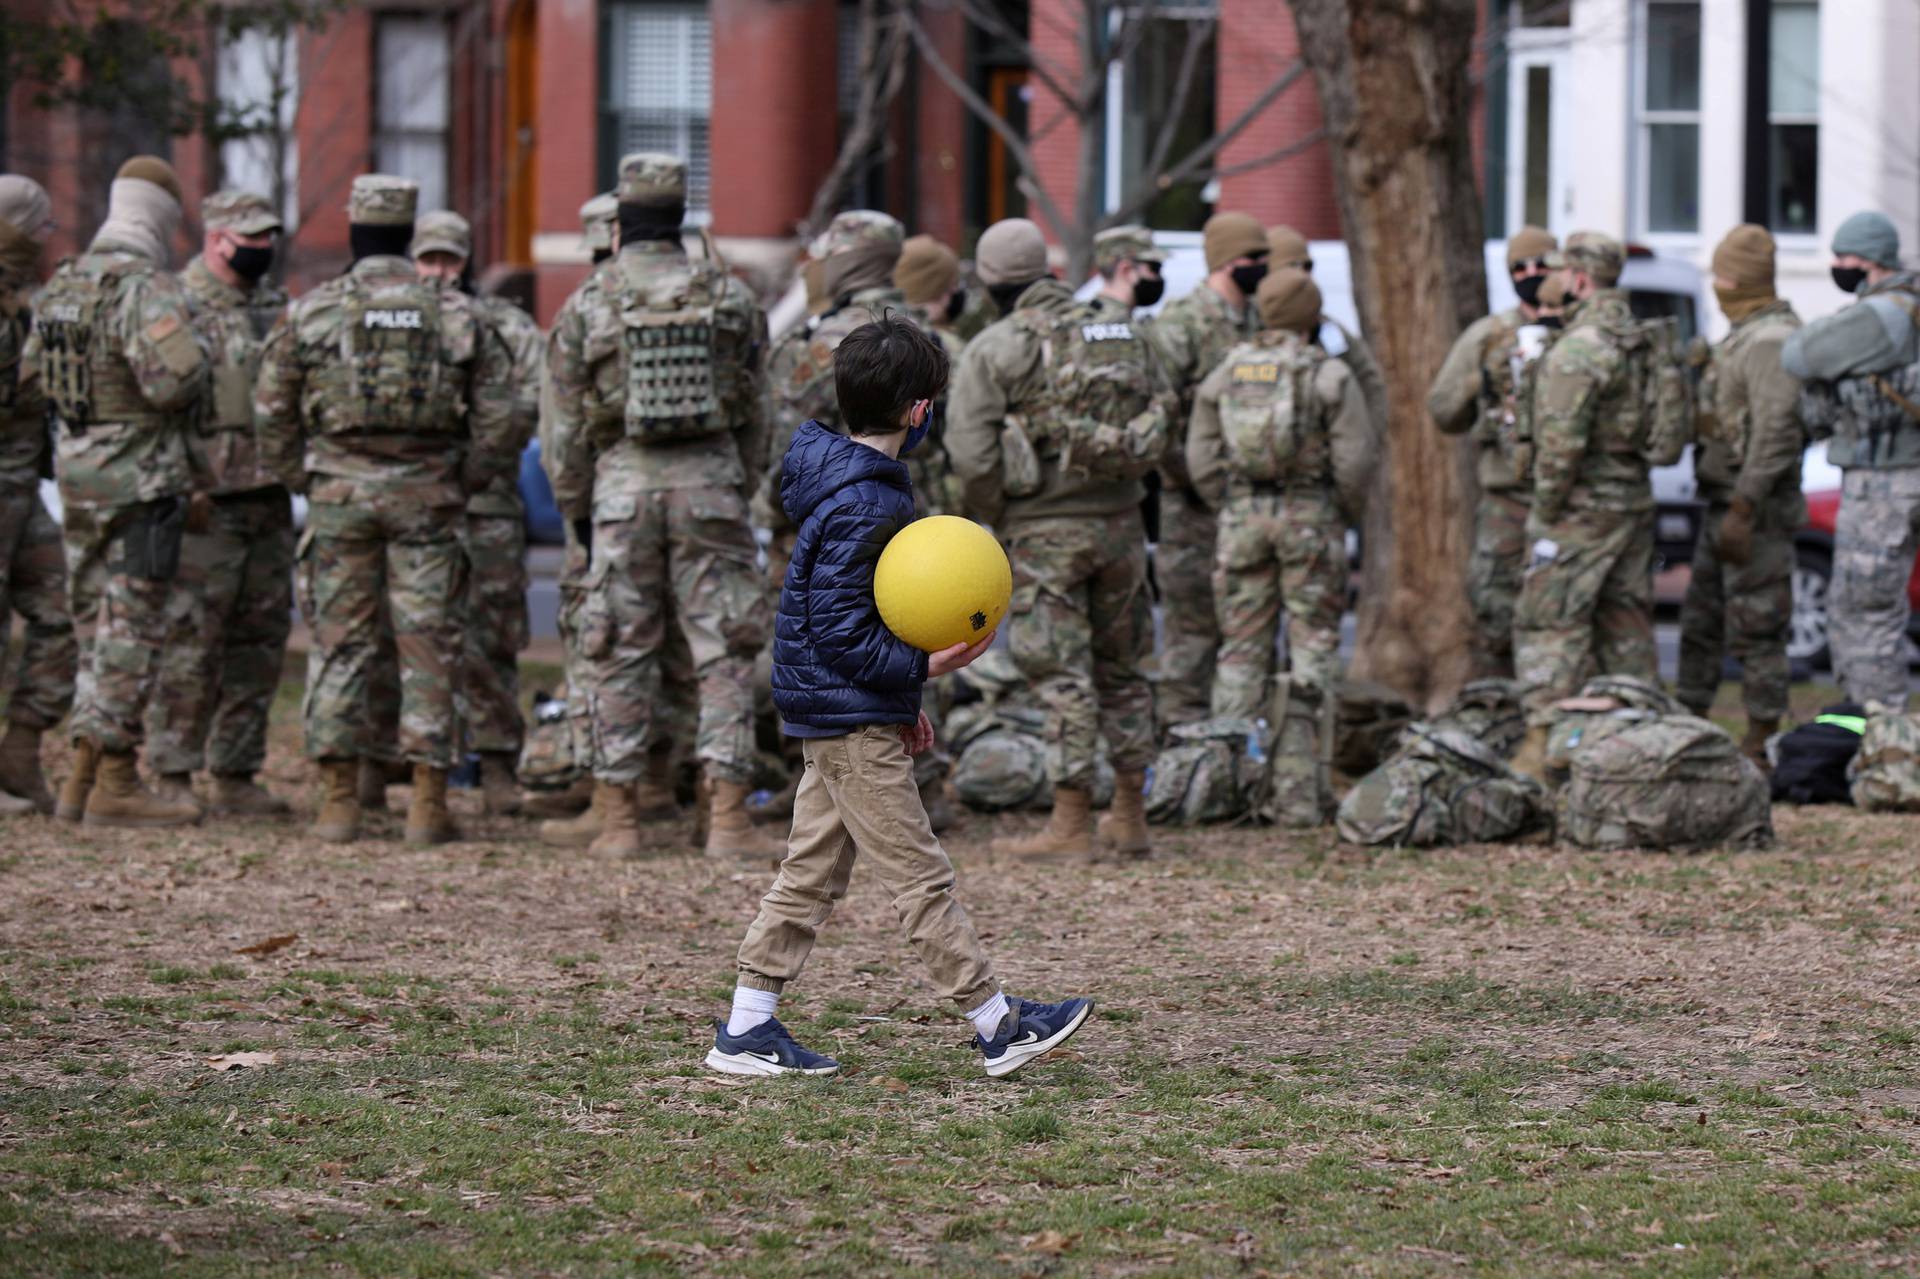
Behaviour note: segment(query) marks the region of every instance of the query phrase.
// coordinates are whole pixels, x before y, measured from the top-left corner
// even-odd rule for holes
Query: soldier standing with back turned
[[[71,731],[75,746],[72,771],[59,795],[58,816],[99,826],[175,826],[200,821],[199,805],[161,799],[141,787],[135,758],[167,633],[167,601],[179,568],[188,496],[196,486],[187,439],[191,410],[207,384],[208,362],[193,329],[186,295],[167,267],[183,212],[179,179],[166,161],[144,155],[125,162],[111,186],[109,214],[85,255],[63,264],[39,299],[25,358],[60,419],[58,462],[71,607],[81,654]]]
[[[399,749],[412,766],[413,795],[404,833],[409,844],[435,844],[460,837],[446,806],[446,784],[460,747],[456,700],[464,640],[467,558],[462,544],[467,499],[514,466],[511,357],[462,292],[420,279],[406,255],[414,227],[418,187],[408,179],[376,174],[355,178],[347,210],[355,261],[348,271],[296,301],[269,338],[256,389],[255,408],[263,459],[310,502],[299,558],[315,641],[309,659],[305,715],[306,750],[322,770],[324,799],[313,833],[324,841],[351,842],[359,832],[358,762],[371,748],[365,710],[383,608],[395,628],[400,671]]]

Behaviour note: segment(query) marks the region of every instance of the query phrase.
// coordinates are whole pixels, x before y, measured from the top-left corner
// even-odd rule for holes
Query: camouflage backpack
[[[1216,718],[1178,726],[1170,730],[1171,744],[1159,753],[1152,767],[1146,805],[1148,821],[1158,824],[1192,825],[1238,820],[1257,815],[1265,802],[1269,784],[1268,752],[1272,743],[1252,721],[1236,718]]]
[[[1882,812],[1920,812],[1920,717],[1905,713],[1876,713],[1870,711],[1857,751],[1847,770],[1853,803],[1862,810]]]
[[[1501,758],[1476,739],[1460,731],[1422,723],[1410,725],[1395,756],[1361,780],[1341,802],[1336,821],[1342,840],[1367,846],[1424,847],[1500,841],[1526,835],[1543,828],[1549,820],[1546,793],[1538,784],[1510,772]]]
[[[1136,479],[1156,468],[1167,445],[1170,424],[1155,394],[1151,370],[1157,357],[1144,334],[1128,320],[1103,319],[1090,306],[1078,304],[1057,315],[1034,307],[1015,311],[1013,321],[1036,339],[1041,353],[1036,398],[1024,415],[1023,427],[1036,459],[1058,458],[1061,472],[1081,474],[1094,483]],[[1008,487],[1009,496],[1029,496],[1038,486],[1021,494]]]
[[[970,807],[987,811],[1048,807],[1052,797],[1046,768],[1045,713],[1033,707],[986,707],[980,702],[958,709],[948,721],[949,738],[956,759],[949,779],[959,799]],[[1097,759],[1092,801],[1096,807],[1110,805],[1115,785],[1115,774],[1103,755]]]
[[[1629,725],[1576,751],[1572,757],[1570,783],[1560,794],[1558,820],[1561,836],[1580,847],[1599,849],[1650,848],[1702,848],[1720,845],[1763,847],[1772,840],[1768,783],[1757,767],[1741,753],[1733,739],[1711,722],[1686,714],[1659,716]]]
[[[1331,460],[1311,386],[1312,377],[1327,357],[1318,347],[1298,338],[1287,338],[1272,344],[1247,343],[1233,349],[1222,363],[1230,368],[1230,381],[1220,398],[1218,409],[1222,438],[1230,469],[1239,477],[1257,484],[1273,484],[1290,479],[1322,480]]]
[[[344,318],[340,335],[340,366],[345,375],[345,395],[336,412],[322,414],[323,429],[333,432],[363,432],[402,435],[455,433],[465,429],[465,407],[460,400],[460,378],[448,356],[442,290],[439,285],[402,276],[363,276],[345,275]]]
[[[564,698],[542,698],[536,695],[532,715],[529,719],[517,770],[517,778],[522,785],[532,790],[563,790],[585,774],[574,739],[575,721],[568,713],[568,704]]]
[[[1569,770],[1573,756],[1580,750],[1630,726],[1656,718],[1684,714],[1684,708],[1655,683],[1634,676],[1610,675],[1589,679],[1578,696],[1555,703],[1545,760],[1550,771],[1563,774]]]
[[[1343,678],[1337,682],[1335,690],[1335,739],[1334,766],[1347,777],[1359,777],[1374,769],[1392,753],[1404,729],[1414,721],[1412,709],[1401,695],[1387,686],[1372,682]]]
[[[1470,682],[1462,688],[1444,712],[1432,722],[1434,727],[1448,729],[1474,738],[1502,759],[1509,758],[1526,733],[1526,720],[1521,701],[1521,686],[1515,680],[1488,678]]]
[[[1686,447],[1695,440],[1695,426],[1693,385],[1675,319],[1663,318],[1636,322],[1615,334],[1628,360],[1632,381],[1629,402],[1640,405],[1643,427],[1641,454],[1651,466],[1667,466],[1678,462]]]
[[[720,360],[718,310],[727,277],[706,263],[660,271],[615,258],[621,264],[615,286],[621,323],[622,357],[626,371],[624,421],[627,436],[649,442],[695,439],[726,433],[730,425],[724,412],[717,366]]]

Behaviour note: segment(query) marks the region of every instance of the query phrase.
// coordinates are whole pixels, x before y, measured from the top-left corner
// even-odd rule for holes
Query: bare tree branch
[[[876,153],[884,154],[891,107],[905,80],[910,44],[902,11],[889,0],[889,12],[883,16],[879,11],[882,0],[860,0],[862,39],[859,74],[861,88],[852,123],[840,147],[833,166],[817,190],[809,212],[799,228],[802,240],[810,240],[830,218],[862,166],[871,162]]]
[[[1165,119],[1144,167],[1144,172],[1154,174],[1163,171],[1186,109],[1197,74],[1200,50],[1207,45],[1217,27],[1217,21],[1209,20],[1190,29]]]
[[[1140,186],[1109,214],[1110,221],[1122,222],[1136,215],[1166,188],[1191,178],[1306,72],[1305,62],[1296,59],[1276,77],[1260,95],[1229,124],[1163,174],[1143,173]]]
[[[1067,72],[1050,59],[1042,55],[1025,34],[1013,27],[989,0],[961,0],[960,7],[963,16],[988,33],[1012,46],[1034,75],[1052,92],[1076,110],[1080,99],[1066,88]]]
[[[1315,130],[1288,144],[1255,158],[1191,175],[1189,180],[1204,182],[1235,176],[1260,169],[1285,160],[1310,149],[1325,140],[1327,135],[1324,127]]]

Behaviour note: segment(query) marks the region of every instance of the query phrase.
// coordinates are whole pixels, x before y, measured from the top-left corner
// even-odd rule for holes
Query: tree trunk
[[[1426,392],[1459,331],[1486,310],[1482,221],[1471,152],[1469,67],[1478,0],[1292,0],[1303,55],[1315,76],[1332,151],[1336,190],[1351,261],[1352,285],[1365,333],[1382,366],[1389,390],[1390,417],[1385,452],[1366,520],[1354,675],[1392,685],[1417,706],[1436,707],[1471,677],[1474,635],[1464,584],[1476,492],[1471,443],[1439,434],[1425,409]]]

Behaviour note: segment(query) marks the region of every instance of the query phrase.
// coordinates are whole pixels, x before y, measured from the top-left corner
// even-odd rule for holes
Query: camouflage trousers
[[[743,499],[733,489],[704,487],[636,492],[624,501],[596,498],[591,567],[579,619],[579,649],[586,665],[595,777],[623,785],[640,778],[648,750],[662,740],[660,708],[671,629],[682,632],[700,692],[694,754],[715,779],[751,784],[755,762],[752,678],[754,657],[769,633],[771,609]]]
[[[1850,699],[1904,709],[1910,686],[1903,645],[1910,614],[1908,591],[1920,529],[1920,466],[1889,469],[1848,468],[1843,472],[1842,499],[1835,532],[1834,567],[1830,605],[1830,632],[1834,674]]]
[[[1152,618],[1146,578],[1145,529],[1138,509],[1111,515],[1038,519],[1016,523],[1008,532],[1014,584],[1008,622],[1011,657],[1047,710],[1047,769],[1053,786],[1093,790],[1098,740],[1104,735],[1112,767],[1121,772],[1146,768],[1154,756],[1154,697],[1144,671],[1152,652]]]
[[[518,752],[524,739],[525,721],[519,702],[518,655],[529,643],[525,523],[521,516],[467,514],[467,545],[470,567],[464,695],[468,749],[481,752]]]
[[[138,575],[127,557],[130,539],[147,540],[142,530],[160,511],[182,502],[184,497],[120,507],[68,507],[64,513],[63,534],[77,657],[71,736],[91,740],[108,753],[128,753],[140,748],[144,711],[155,684],[168,629],[167,603],[173,588],[173,575],[157,578]]]
[[[1527,552],[1526,524],[1531,502],[1515,491],[1482,491],[1475,513],[1474,540],[1467,573],[1467,590],[1478,637],[1478,674],[1483,677],[1511,678],[1514,664],[1513,643],[1514,614]]]
[[[398,755],[405,760],[450,769],[458,762],[460,718],[456,701],[461,675],[469,563],[463,543],[465,514],[460,507],[427,507],[399,488],[359,505],[313,503],[297,560],[301,608],[314,629],[303,715],[308,756],[316,759],[387,758],[391,745],[381,741],[372,703],[383,615],[390,617],[397,651]]]
[[[1555,544],[1552,559],[1537,557],[1525,570],[1515,618],[1516,667],[1530,724],[1547,724],[1553,702],[1576,694],[1589,673],[1631,675],[1658,681],[1652,626],[1652,561],[1654,542],[1652,512],[1570,511],[1550,525],[1533,518],[1528,524],[1528,546],[1535,549],[1542,540]]]
[[[0,493],[0,578],[0,627],[5,625],[10,610],[19,614],[23,622],[22,646],[18,664],[12,674],[8,721],[42,731],[64,719],[73,704],[77,653],[69,605],[61,529],[49,515],[35,490]]]
[[[1790,678],[1787,645],[1792,609],[1791,576],[1795,560],[1791,527],[1770,526],[1763,513],[1755,526],[1749,563],[1740,568],[1722,562],[1719,550],[1719,526],[1729,508],[1715,503],[1705,512],[1692,562],[1691,578],[1682,609],[1678,698],[1691,711],[1704,716],[1715,699],[1721,680],[1723,654],[1729,652],[1743,664],[1742,689],[1746,714],[1750,720],[1780,721],[1787,715]]]
[[[280,682],[291,621],[294,538],[290,497],[284,488],[276,487],[214,498],[210,528],[183,537],[180,572],[168,605],[168,637],[155,690],[146,710],[146,760],[152,770],[160,774],[189,773],[204,767],[221,776],[252,777],[264,764],[269,712]]]
[[[1161,731],[1207,718],[1213,669],[1219,638],[1211,575],[1215,557],[1216,516],[1196,497],[1170,482],[1160,489],[1159,538],[1154,550],[1154,578],[1159,588],[1163,635],[1154,688],[1155,713]]]
[[[1343,525],[1329,494],[1261,494],[1230,498],[1220,512],[1218,544],[1212,572],[1212,587],[1221,639],[1211,694],[1211,716],[1255,719],[1265,715],[1270,704],[1282,610],[1286,612],[1291,691],[1322,700],[1339,678],[1339,629],[1346,602],[1348,574]]]

